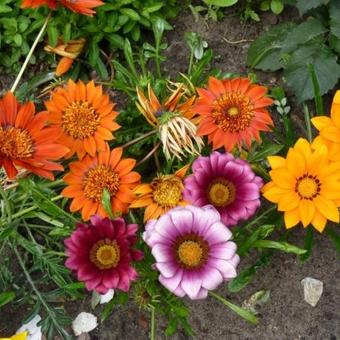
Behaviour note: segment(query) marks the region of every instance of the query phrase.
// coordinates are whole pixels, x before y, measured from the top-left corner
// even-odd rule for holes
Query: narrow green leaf
[[[333,243],[337,252],[340,254],[340,234],[335,231],[332,227],[328,226],[326,229],[326,233],[329,237],[330,239]]]
[[[6,292],[0,293],[0,307],[1,307],[7,304],[15,299],[15,293],[11,291]]]
[[[305,261],[309,259],[312,253],[312,251],[314,240],[313,235],[313,231],[312,227],[308,227],[306,234],[304,246],[304,248],[308,251],[304,254],[300,255],[300,259],[301,261]]]
[[[114,215],[112,211],[111,198],[110,192],[106,188],[103,190],[102,199],[102,204],[104,208],[104,209],[108,215],[109,215],[111,219],[114,219]]]
[[[300,248],[294,245],[290,244],[286,242],[281,242],[266,240],[258,240],[253,243],[254,248],[265,248],[276,249],[284,252],[291,253],[298,255],[302,255],[308,251],[305,249]]]

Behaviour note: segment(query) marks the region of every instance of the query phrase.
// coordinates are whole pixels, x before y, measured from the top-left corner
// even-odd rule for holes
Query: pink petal
[[[195,272],[189,271],[185,271],[181,283],[181,287],[186,293],[189,297],[191,299],[197,299],[198,294],[202,286],[202,280],[200,276]]]
[[[175,274],[175,275],[169,278],[166,278],[162,275],[159,276],[159,280],[162,285],[172,292],[173,292],[176,290],[180,283],[182,279],[183,275],[183,271],[180,267]]]

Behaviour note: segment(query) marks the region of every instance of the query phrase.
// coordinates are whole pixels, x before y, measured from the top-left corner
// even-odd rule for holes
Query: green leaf
[[[1,307],[7,304],[15,299],[15,293],[11,291],[7,292],[0,293],[0,307]]]
[[[103,191],[102,198],[102,204],[106,213],[110,216],[110,218],[114,219],[114,215],[112,211],[111,199],[111,195],[109,191],[105,188]]]
[[[331,33],[335,35],[336,37],[340,39],[340,1],[338,0],[333,0],[330,5],[329,9],[330,17],[330,27]]]
[[[340,234],[333,229],[332,227],[328,226],[326,229],[326,233],[330,239],[333,243],[337,252],[340,254]]]
[[[49,25],[47,29],[48,36],[48,40],[49,44],[50,45],[54,47],[57,45],[58,39],[59,34],[57,29],[56,26],[52,25]]]
[[[258,240],[253,243],[254,248],[267,248],[279,250],[284,252],[291,253],[298,255],[302,255],[308,251],[305,249],[300,248],[294,245],[290,244],[286,242],[281,242],[266,240]]]
[[[283,2],[280,0],[272,0],[270,5],[272,12],[276,14],[277,15],[279,14],[283,11],[284,7]]]
[[[228,7],[233,5],[237,3],[239,1],[237,0],[203,0],[207,5],[211,5],[219,7]]]
[[[12,8],[11,7],[6,5],[0,4],[0,13],[7,13],[12,11]]]
[[[306,43],[312,39],[318,36],[327,32],[327,27],[326,29],[318,19],[312,18],[300,24],[292,29],[285,39],[282,44],[282,53],[289,53],[296,49],[300,45]]]
[[[228,288],[231,293],[236,293],[242,290],[252,279],[256,273],[256,269],[254,266],[247,268],[244,270],[235,278],[228,283]]]
[[[328,4],[330,0],[297,0],[297,1],[296,5],[301,15],[305,14],[308,11],[314,8],[316,8],[322,5],[324,5]]]
[[[274,71],[278,70],[283,67],[283,63],[281,59],[281,49],[284,41],[290,31],[295,25],[294,23],[284,23],[275,26],[268,31],[263,34],[254,42],[250,46],[247,57],[247,64],[248,66],[266,71]]]
[[[135,21],[139,21],[140,19],[140,15],[134,10],[130,8],[122,8],[121,7],[120,12],[125,15],[131,19]]]
[[[300,102],[305,101],[314,97],[314,92],[312,80],[308,68],[308,64],[312,64],[314,67],[315,74],[319,83],[321,96],[325,94],[335,86],[340,76],[340,66],[337,62],[337,57],[327,46],[317,43],[302,46],[293,53],[288,63],[284,73],[287,83],[295,92],[295,94]]]
[[[263,145],[263,146],[259,152],[255,152],[254,154],[250,154],[248,158],[248,162],[253,163],[254,163],[265,160],[268,156],[276,155],[278,153],[282,150],[284,146],[283,145],[275,144],[265,144],[267,145]]]
[[[305,239],[304,248],[307,250],[306,253],[301,255],[300,258],[301,261],[305,261],[309,259],[312,253],[313,243],[314,245],[313,231],[312,227],[308,227]]]

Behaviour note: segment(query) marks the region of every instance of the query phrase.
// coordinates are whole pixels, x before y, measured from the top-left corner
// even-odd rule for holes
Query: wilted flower
[[[272,180],[263,187],[263,196],[272,202],[278,204],[278,210],[284,212],[284,219],[286,228],[291,228],[301,222],[305,228],[311,223],[320,233],[324,230],[327,220],[339,223],[340,191],[340,162],[330,162],[327,148],[324,145],[313,151],[310,144],[307,140],[300,138],[294,146],[290,148],[286,158],[275,156],[267,157],[272,169],[269,173]]]
[[[186,205],[186,203],[183,199],[182,195],[183,187],[183,179],[187,171],[189,166],[185,166],[174,173],[169,175],[159,175],[149,184],[142,184],[136,187],[134,191],[138,196],[136,200],[130,205],[130,208],[137,208],[146,207],[144,215],[144,222],[152,219],[156,219],[163,214],[174,207]]]
[[[185,186],[183,193],[184,199],[194,205],[201,206],[209,204],[213,205],[219,212],[223,223],[227,226],[235,226],[239,220],[246,220],[252,216],[260,205],[260,190],[263,184],[262,179],[254,174],[249,164],[245,161],[240,159],[236,159],[229,153],[223,154],[215,151],[208,157],[200,157],[194,161],[192,166],[193,174],[187,177],[184,182]]]
[[[157,128],[159,132],[163,147],[163,151],[167,159],[169,159],[174,156],[180,159],[186,155],[199,155],[204,143],[201,138],[196,135],[197,128],[196,124],[195,113],[192,109],[195,97],[188,98],[182,103],[179,102],[184,98],[183,86],[178,86],[169,98],[162,104],[158,100],[149,83],[148,90],[148,97],[147,99],[141,90],[137,89],[138,100],[137,107],[151,125]]]
[[[180,297],[187,295],[192,299],[202,299],[207,297],[208,291],[214,289],[223,282],[236,277],[236,267],[239,262],[239,257],[236,253],[236,244],[230,241],[232,234],[228,228],[222,223],[219,213],[211,206],[206,206],[202,208],[191,206],[172,209],[157,220],[152,220],[147,223],[143,239],[151,248],[156,261],[155,265],[160,272],[159,282],[173,293]]]
[[[100,294],[105,294],[111,289],[119,289],[123,291],[128,291],[130,287],[130,282],[137,279],[137,273],[132,266],[132,262],[141,260],[143,256],[142,252],[133,248],[137,240],[136,233],[138,227],[135,223],[127,225],[123,218],[119,218],[112,220],[95,215],[91,218],[91,222],[88,224],[77,223],[77,228],[68,239],[65,240],[66,254],[68,257],[65,264],[69,269],[76,271],[78,280],[84,282],[88,290],[94,290]]]
[[[62,39],[59,39],[57,46],[54,47],[49,45],[45,46],[45,51],[56,54],[62,56],[61,60],[59,62],[55,72],[56,76],[60,76],[67,72],[71,67],[74,61],[80,54],[83,50],[86,40],[82,38],[77,40],[71,40],[66,43],[63,42]]]
[[[202,136],[207,135],[209,142],[213,144],[213,149],[224,147],[226,151],[231,151],[236,146],[240,147],[243,146],[250,147],[253,140],[260,141],[260,131],[270,131],[273,122],[266,108],[272,104],[272,100],[266,96],[267,90],[265,87],[252,84],[249,78],[240,78],[220,80],[210,76],[207,88],[197,89],[199,96],[195,106],[195,112],[199,113],[201,117],[198,134]]]

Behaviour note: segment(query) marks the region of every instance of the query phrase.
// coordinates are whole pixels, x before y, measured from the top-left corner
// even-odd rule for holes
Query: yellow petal
[[[337,127],[340,127],[340,90],[338,90],[335,95],[333,99],[333,101],[331,109],[331,117],[333,121]]]
[[[328,159],[328,150],[326,146],[321,146],[310,155],[307,159],[306,169],[307,169],[309,173],[316,175],[318,175],[321,170],[322,169],[326,166]]]
[[[316,229],[321,233],[324,229],[326,225],[327,221],[327,219],[321,214],[316,210],[314,217],[313,221],[312,219],[312,224],[314,227]]]
[[[304,227],[308,226],[314,218],[316,209],[312,201],[308,200],[301,200],[299,203],[299,211],[301,219],[301,221]]]
[[[315,117],[311,119],[311,121],[315,128],[320,131],[324,128],[328,126],[329,126],[333,125],[332,120],[327,116],[318,116],[320,117]]]
[[[327,199],[332,200],[340,200],[340,182],[327,182],[321,186],[321,190],[320,194]]]
[[[285,158],[278,156],[270,156],[267,158],[270,165],[272,169],[276,169],[285,167],[286,166],[286,162]]]
[[[281,197],[278,203],[278,210],[281,211],[288,211],[296,208],[299,204],[300,199],[297,193],[293,191],[290,191]]]
[[[286,164],[287,162],[287,168],[295,175],[293,176],[299,177],[303,175],[305,173],[306,165],[305,159],[301,153],[297,151],[292,148],[290,148],[288,152],[287,157]]]
[[[340,129],[335,126],[329,126],[327,127],[326,127],[320,131],[320,135],[325,138],[333,142],[340,143]]]
[[[280,187],[276,186],[273,182],[269,182],[271,183],[268,183],[262,188],[263,196],[268,200],[271,202],[276,203],[280,200],[280,198],[288,192],[290,192],[286,189],[278,188]]]
[[[296,225],[300,222],[300,218],[299,209],[297,208],[290,211],[286,211],[284,214],[284,220],[286,228],[289,229],[295,226]]]
[[[314,203],[319,212],[326,218],[334,222],[339,222],[339,213],[338,209],[336,205],[333,201],[327,199],[320,195],[314,199]]]
[[[305,158],[309,157],[311,153],[311,146],[309,142],[305,139],[303,138],[299,138],[299,139],[294,146],[294,149],[298,151],[303,155],[305,156]]]
[[[278,187],[283,188],[290,189],[294,188],[294,187],[296,183],[296,179],[287,169],[283,168],[279,169],[278,169],[270,171],[269,173],[273,181]]]
[[[134,193],[137,194],[145,194],[152,193],[153,189],[151,188],[150,184],[140,184],[142,185],[138,185],[134,190]]]

